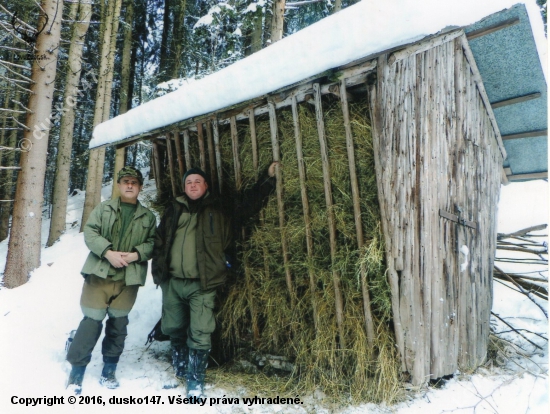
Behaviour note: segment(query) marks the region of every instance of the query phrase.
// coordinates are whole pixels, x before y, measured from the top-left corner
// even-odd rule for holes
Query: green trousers
[[[108,313],[105,329],[105,335],[102,345],[102,353],[105,361],[116,363],[123,351],[125,339],[127,335],[128,315],[132,308],[137,296],[139,285],[126,286],[124,280],[114,281],[110,278],[105,279],[92,275],[88,275],[85,280],[82,291],[80,305],[85,316],[79,325],[72,343],[67,354],[67,359],[73,366],[85,366],[90,362],[93,349],[102,331],[103,326],[102,321]]]
[[[207,350],[211,349],[211,335],[215,329],[214,305],[216,293],[215,289],[205,291],[201,290],[199,279],[186,279],[173,277],[161,284],[163,296],[162,327],[163,333],[170,336],[172,344],[176,346],[187,345],[190,349]]]

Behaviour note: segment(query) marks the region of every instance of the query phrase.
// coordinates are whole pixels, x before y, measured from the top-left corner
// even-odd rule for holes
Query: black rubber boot
[[[103,386],[110,389],[114,389],[118,388],[120,384],[116,378],[115,374],[117,366],[118,361],[118,357],[104,357],[104,365],[99,382]]]
[[[189,349],[189,355],[187,375],[187,397],[197,397],[204,396],[204,382],[206,369],[208,365],[208,361],[210,350],[201,350]]]
[[[185,345],[171,345],[172,353],[172,360],[173,366],[175,373],[176,378],[183,381],[186,377],[189,355],[189,348]]]
[[[82,366],[72,366],[72,368],[68,379],[66,388],[71,390],[75,395],[80,395],[82,391],[82,387],[83,377],[86,369],[86,365]]]

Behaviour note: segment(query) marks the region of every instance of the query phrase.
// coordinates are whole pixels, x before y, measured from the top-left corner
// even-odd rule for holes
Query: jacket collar
[[[119,211],[118,210],[120,206],[120,197],[116,197],[116,198],[106,201],[105,205],[109,206],[111,208],[115,211]],[[137,206],[136,211],[133,218],[137,218],[145,214],[146,214],[147,210],[137,199]]]
[[[210,204],[214,201],[215,197],[212,196],[208,190],[207,190],[205,194],[202,199],[202,205],[205,206]],[[189,200],[185,194],[180,196],[179,196],[175,199],[179,204],[183,204],[187,207],[189,208]]]

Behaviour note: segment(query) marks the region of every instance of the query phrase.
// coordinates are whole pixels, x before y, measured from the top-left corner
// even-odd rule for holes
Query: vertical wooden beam
[[[212,123],[210,120],[206,122],[206,126],[207,144],[209,160],[210,172],[210,185],[213,190],[216,187],[217,181],[216,175],[215,160],[214,148],[212,132]]]
[[[177,197],[177,192],[178,194],[176,180],[175,167],[173,153],[171,138],[172,133],[168,132],[170,133],[166,133],[166,141],[168,158],[168,162],[170,178],[173,198]]]
[[[337,251],[336,232],[336,227],[333,206],[332,192],[330,178],[330,170],[324,124],[321,97],[320,84],[313,84],[315,107],[318,133],[321,150],[321,156],[326,205],[327,209],[327,217],[328,221],[333,283],[335,296],[336,317],[340,340],[341,349],[345,349],[346,345],[343,316],[344,316],[343,307],[343,296],[341,291],[340,274],[335,268],[335,263]]]
[[[377,80],[368,87],[369,106],[371,115],[374,154],[377,185],[381,216],[381,225],[386,248],[386,260],[388,268],[388,279],[391,290],[392,309],[393,321],[396,343],[401,359],[401,371],[406,371],[405,341],[404,328],[400,308],[400,291],[399,274],[403,269],[403,261],[399,260],[399,265],[392,252],[393,246],[392,239],[393,231],[392,222],[393,218],[391,212],[392,207],[388,202],[391,196],[392,174],[392,167],[389,158],[391,151],[389,147],[389,141],[384,134],[385,120],[383,110],[386,98],[385,84],[388,76],[388,67],[385,56],[378,58],[377,67]]]
[[[279,225],[281,232],[282,250],[286,281],[291,303],[291,308],[294,309],[296,300],[289,266],[288,245],[285,232],[285,228],[284,207],[282,191],[282,174],[279,166],[277,163],[276,170],[276,186],[279,217]],[[280,152],[278,138],[278,130],[275,105],[273,102],[269,102],[269,114],[271,135],[273,158],[274,161],[280,161]]]
[[[179,178],[178,183],[179,181],[180,188],[183,192],[183,185],[182,181],[185,171],[182,148],[181,145],[181,137],[179,132],[176,132],[174,135],[176,146],[176,152],[178,164],[179,172]]]
[[[212,123],[213,129],[213,135],[215,150],[216,161],[219,190],[220,195],[222,192],[222,184],[223,180],[222,171],[222,165],[220,145],[219,139],[219,135],[218,122],[215,118]]]
[[[153,155],[155,174],[155,178],[157,190],[158,198],[161,198],[162,194],[162,177],[160,171],[159,145],[157,141],[153,139]]]
[[[358,250],[362,255],[364,244],[363,227],[361,217],[360,199],[358,182],[356,172],[354,145],[351,128],[345,80],[342,80],[340,86],[340,94],[342,110],[343,114],[350,175],[354,213]],[[372,347],[374,343],[374,339],[375,335],[368,288],[368,283],[366,265],[362,260],[361,262],[360,269],[361,287],[363,302],[366,330],[368,343]]]
[[[298,166],[299,176],[300,180],[301,196],[305,226],[306,244],[308,259],[311,263],[313,260],[313,241],[309,203],[306,186],[306,182],[305,165],[303,157],[302,144],[302,137],[300,128],[297,101],[296,96],[292,96],[291,103],[294,127]],[[308,272],[310,287],[310,292],[311,298],[315,331],[318,332],[319,323],[319,319],[316,292],[316,279],[314,269],[309,265]]]
[[[257,182],[259,176],[258,172],[259,166],[259,157],[257,139],[256,129],[255,122],[254,110],[252,107],[249,112],[249,120],[251,139],[252,153],[253,161],[254,177]],[[269,261],[268,260],[269,252],[266,246],[262,246],[264,262],[264,274],[266,279],[269,279],[270,275]],[[265,225],[264,224],[265,216],[265,211],[266,210],[262,209],[259,214],[261,226]],[[276,341],[276,338],[273,339]]]
[[[202,122],[197,123],[198,140],[199,148],[200,167],[205,173],[206,171],[206,166],[205,145],[204,140],[203,127]]]
[[[192,168],[190,156],[189,145],[189,133],[188,129],[183,131],[184,139],[184,150],[185,156],[186,168],[188,169]]]
[[[236,188],[239,192],[242,184],[241,173],[241,169],[239,157],[238,134],[236,122],[236,117],[232,116],[230,119],[230,123],[232,144],[232,149],[234,161],[235,181]]]
[[[251,138],[252,151],[253,167],[255,174],[255,178],[257,181],[258,175],[259,162],[258,159],[258,152],[257,139],[255,122],[254,109],[252,108],[249,112],[249,122]]]
[[[251,271],[245,254],[243,257],[243,264],[245,275],[246,294],[248,301],[248,305],[251,316],[253,337],[256,344],[259,344],[260,336],[257,313],[254,301],[253,288],[251,280]],[[238,136],[236,122],[236,118],[231,116],[230,120],[233,156],[234,165],[235,183],[237,190],[241,190],[242,184],[241,168],[238,143]],[[245,240],[245,228],[241,227],[241,239]]]

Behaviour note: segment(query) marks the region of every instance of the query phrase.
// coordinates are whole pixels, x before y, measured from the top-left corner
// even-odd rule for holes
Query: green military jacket
[[[257,214],[267,201],[268,197],[275,189],[276,182],[274,177],[268,177],[267,170],[254,186],[243,193],[237,203],[230,208],[227,198],[221,199],[211,194],[203,199],[196,214],[195,252],[180,252],[195,255],[194,260],[197,264],[200,283],[203,290],[215,288],[223,284],[227,276],[227,266],[225,253],[230,244],[232,234],[237,234],[247,219]],[[179,219],[182,213],[189,212],[187,203],[181,199],[172,201],[167,207],[156,231],[152,261],[152,274],[154,282],[158,285],[172,277],[170,266],[172,262],[171,252],[176,237]]]
[[[193,261],[197,263],[201,288],[205,290],[217,287],[225,282],[226,276],[226,267],[225,252],[231,240],[230,221],[224,214],[220,199],[211,196],[204,199],[197,214],[197,225],[194,234],[196,252],[186,252],[194,255]],[[181,198],[175,200],[167,207],[158,229],[156,231],[152,271],[154,282],[158,284],[170,277],[170,269],[172,245],[176,238],[179,217],[182,213],[189,212],[187,202]]]
[[[90,252],[81,271],[81,275],[93,274],[102,278],[107,278],[109,270],[111,266],[109,262],[103,255],[113,247],[113,236],[112,232],[120,203],[120,198],[117,198],[103,202],[93,210],[84,228],[84,236],[85,242]],[[141,205],[138,200],[134,217],[127,230],[130,238],[131,251],[136,251],[139,255],[139,260],[131,263],[125,268],[125,285],[144,285],[148,266],[147,262],[151,257],[153,249],[156,224],[156,218],[150,210]]]

